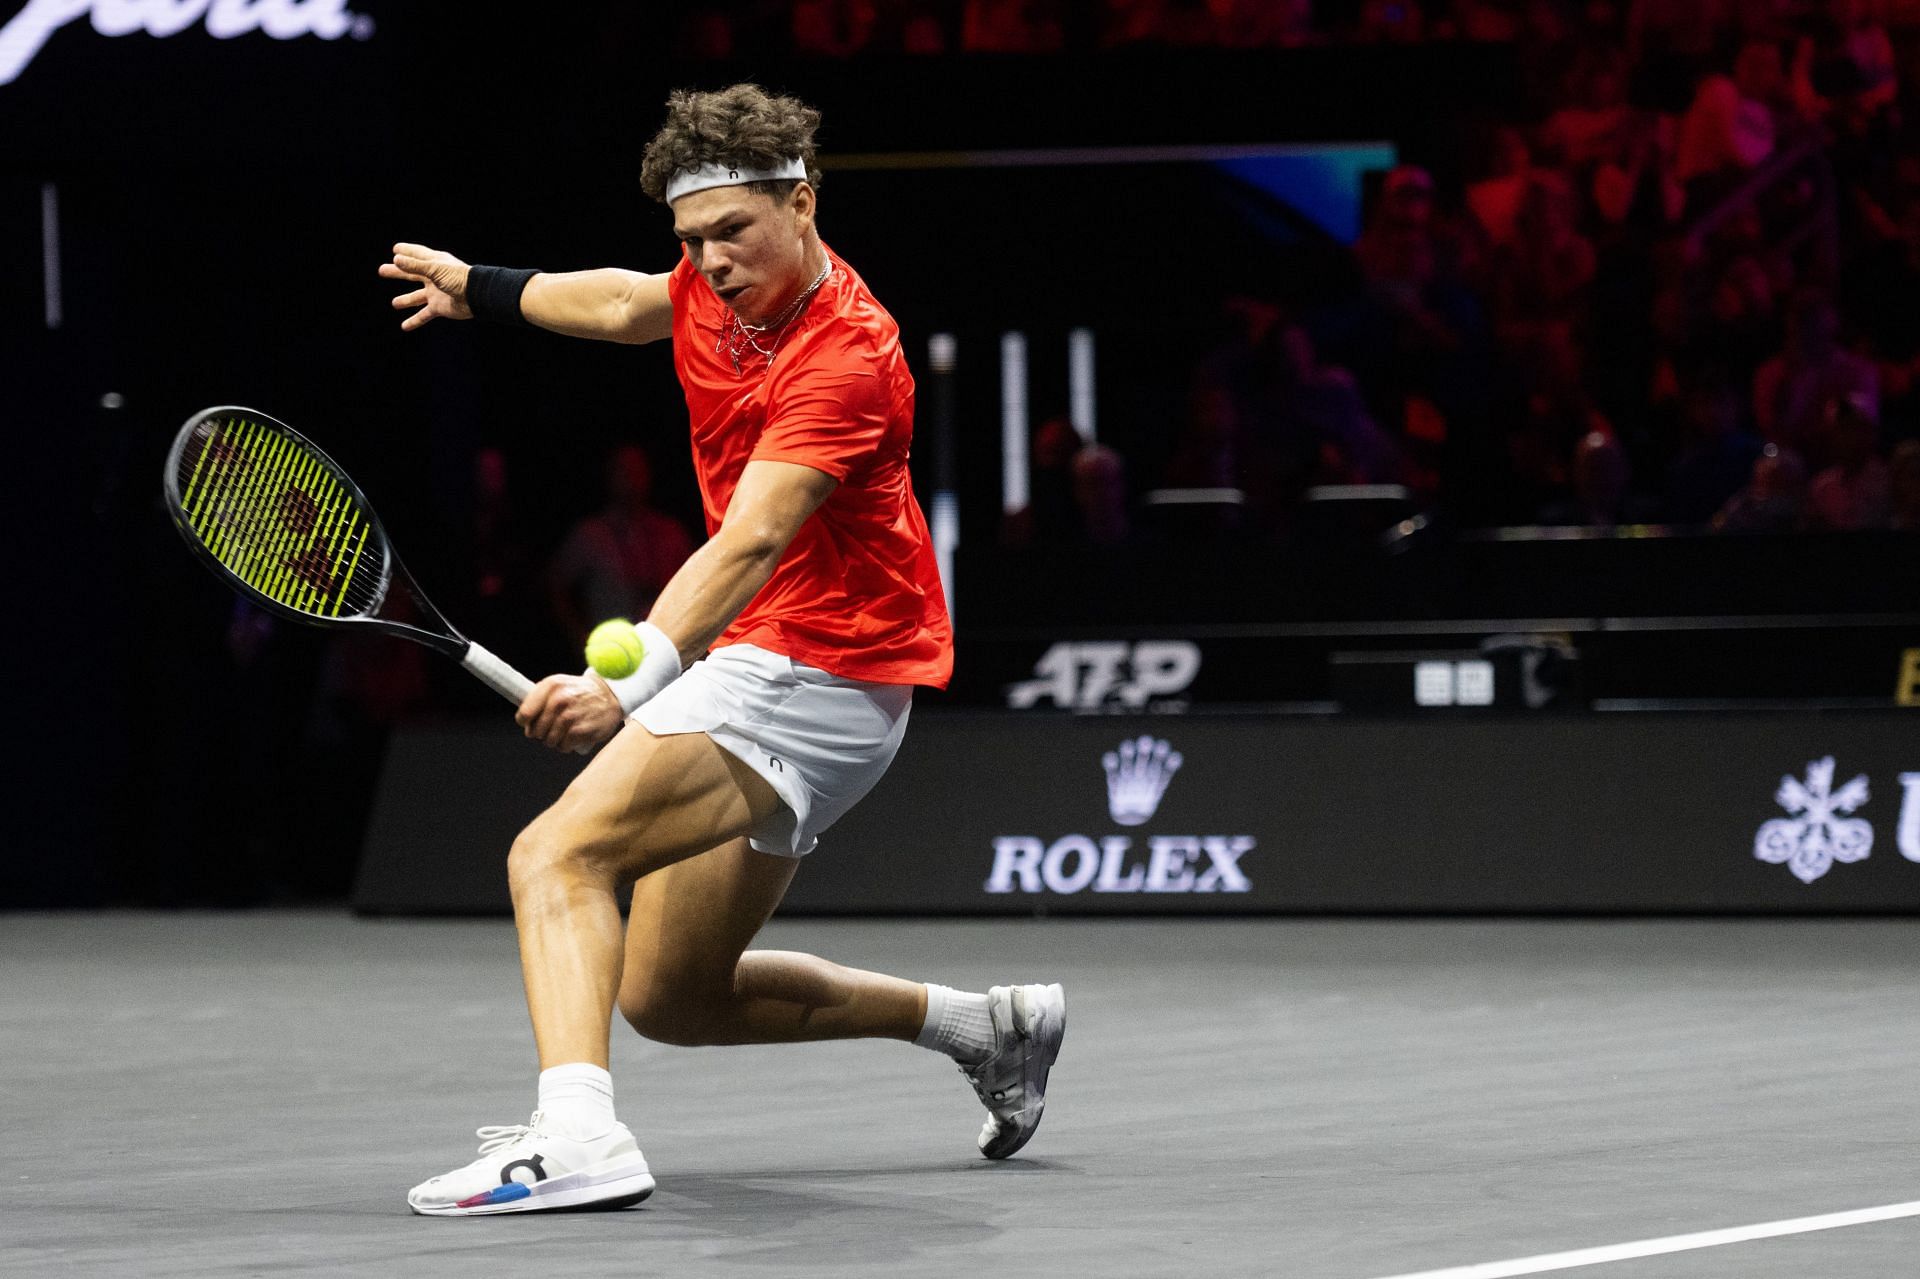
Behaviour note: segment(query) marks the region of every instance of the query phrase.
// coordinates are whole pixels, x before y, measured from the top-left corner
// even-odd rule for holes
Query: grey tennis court
[[[625,1212],[447,1220],[409,1215],[403,1194],[420,1176],[468,1156],[451,1134],[526,1117],[532,1064],[508,922],[364,920],[333,912],[15,915],[0,930],[0,1073],[11,1155],[0,1273],[117,1275],[866,1274],[1282,1275],[1306,1279],[1376,1279],[1907,1202],[1920,1186],[1913,1107],[1920,956],[1907,921],[1311,920],[774,921],[761,944],[810,949],[844,962],[986,986],[1011,971],[1064,981],[1070,1025],[1043,1129],[1016,1159],[989,1165],[972,1151],[980,1108],[948,1061],[912,1046],[880,1042],[689,1050],[615,1038],[619,1102],[661,1181],[652,1200]],[[1920,1222],[1898,1219],[1584,1266],[1597,1279],[1894,1275],[1911,1272]]]

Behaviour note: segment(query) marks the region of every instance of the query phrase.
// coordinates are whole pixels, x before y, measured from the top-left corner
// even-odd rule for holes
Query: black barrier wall
[[[1418,723],[1234,715],[1042,717],[923,713],[888,776],[807,858],[783,908],[790,913],[1701,912],[1909,912],[1920,906],[1920,738],[1904,712],[1695,715],[1611,715]],[[504,859],[513,832],[556,794],[578,764],[545,753],[493,723],[402,732],[387,760],[355,903],[368,912],[506,911]]]

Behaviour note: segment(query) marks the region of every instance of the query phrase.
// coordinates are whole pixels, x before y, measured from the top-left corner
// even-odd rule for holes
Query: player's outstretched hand
[[[580,751],[599,745],[612,737],[621,727],[626,715],[607,682],[595,674],[550,676],[538,682],[521,704],[515,716],[526,736],[558,751]]]
[[[439,317],[466,319],[473,315],[465,299],[469,264],[447,253],[426,246],[402,242],[393,246],[393,260],[380,266],[377,272],[382,278],[415,282],[422,287],[392,298],[392,306],[397,310],[412,310],[400,325],[403,330],[414,330]]]

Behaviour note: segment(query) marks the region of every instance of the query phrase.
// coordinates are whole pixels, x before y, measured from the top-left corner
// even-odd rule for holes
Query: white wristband
[[[639,668],[630,676],[606,681],[620,702],[624,712],[630,714],[657,694],[680,675],[682,670],[680,656],[672,641],[654,624],[644,621],[635,625],[644,649]]]

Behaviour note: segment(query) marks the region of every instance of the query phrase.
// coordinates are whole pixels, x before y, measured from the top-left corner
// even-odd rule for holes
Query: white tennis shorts
[[[702,732],[762,776],[783,801],[782,807],[749,834],[751,846],[764,853],[802,857],[817,846],[819,836],[877,784],[895,756],[907,724],[912,695],[910,685],[870,683],[840,677],[751,644],[735,644],[716,649],[634,712],[632,718],[655,736]]]

